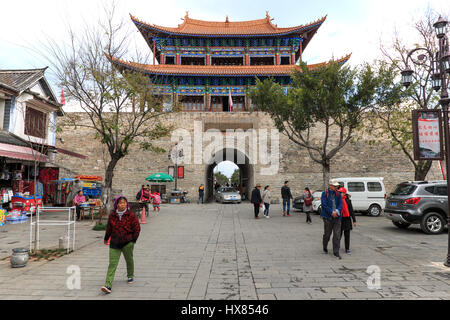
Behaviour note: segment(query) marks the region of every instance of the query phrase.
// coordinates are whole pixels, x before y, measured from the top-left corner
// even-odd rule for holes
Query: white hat
[[[340,187],[340,186],[339,182],[335,179],[331,179],[329,182],[329,185],[334,185],[332,186]]]

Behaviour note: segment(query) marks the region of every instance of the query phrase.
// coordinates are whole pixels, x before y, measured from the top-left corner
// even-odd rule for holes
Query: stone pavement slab
[[[91,300],[140,299],[225,299],[229,300],[242,299],[288,299],[293,300],[316,299],[441,299],[450,300],[450,271],[441,266],[446,254],[447,235],[428,236],[413,227],[409,230],[399,230],[383,217],[358,216],[358,225],[352,232],[352,256],[342,252],[343,260],[337,260],[330,254],[322,254],[321,242],[323,226],[319,216],[313,216],[313,225],[306,224],[304,214],[296,211],[290,217],[281,217],[281,207],[271,206],[271,219],[253,219],[252,207],[248,204],[213,204],[163,205],[159,216],[149,216],[147,225],[142,225],[142,232],[135,248],[135,283],[131,285],[126,284],[126,270],[124,259],[120,260],[113,285],[113,294],[106,295],[99,291],[104,283],[108,261],[108,247],[103,244],[103,232],[91,231],[89,225],[80,223],[77,247],[77,251],[53,261],[30,262],[25,268],[11,269],[8,261],[0,260],[0,299],[87,299]],[[23,239],[26,229],[8,228],[7,233],[0,233],[5,244]],[[369,266],[377,266],[380,271],[380,288],[369,288],[367,284],[371,276],[367,271]],[[74,288],[73,274],[68,273],[69,266],[78,266],[80,271],[80,289]]]

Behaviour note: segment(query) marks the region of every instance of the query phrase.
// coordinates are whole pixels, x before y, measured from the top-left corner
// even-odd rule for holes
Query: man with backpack
[[[333,245],[333,255],[338,259],[342,259],[339,253],[341,236],[341,212],[343,204],[341,194],[337,191],[340,186],[337,180],[330,180],[328,189],[323,192],[321,198],[321,216],[324,222],[323,249],[324,253],[328,253],[327,245],[333,232],[333,237],[332,241]]]

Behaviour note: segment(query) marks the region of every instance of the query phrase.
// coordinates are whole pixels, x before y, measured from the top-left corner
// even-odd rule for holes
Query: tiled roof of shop
[[[199,20],[190,18],[187,13],[184,18],[184,22],[176,27],[168,27],[151,24],[142,21],[132,15],[131,18],[135,24],[144,26],[153,29],[162,33],[166,33],[188,35],[244,35],[279,35],[297,32],[298,31],[306,31],[309,29],[318,28],[325,21],[326,17],[325,16],[318,20],[305,25],[284,28],[280,28],[271,22],[273,20],[267,13],[266,18],[262,19],[245,21],[240,21],[232,22],[228,20],[228,15],[225,22]]]
[[[44,68],[40,69],[36,69],[16,70],[0,70],[0,83],[6,87],[18,92],[21,92],[29,88],[44,76],[45,70],[48,68]]]

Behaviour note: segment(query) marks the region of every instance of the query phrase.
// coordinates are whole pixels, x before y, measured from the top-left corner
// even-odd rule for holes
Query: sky
[[[232,175],[236,169],[239,169],[239,167],[234,163],[230,161],[221,161],[214,169],[214,173],[219,172],[223,173],[223,174],[229,178],[231,178]]]
[[[326,20],[307,47],[302,58],[308,63],[317,63],[344,56],[351,53],[350,65],[357,65],[380,57],[380,43],[388,44],[393,39],[394,29],[412,48],[417,41],[412,26],[413,22],[424,15],[425,11],[429,8],[445,16],[450,16],[450,0],[445,0],[256,0],[116,0],[116,17],[124,19],[131,32],[131,44],[145,55],[150,49],[129,18],[129,13],[148,23],[176,27],[188,11],[191,18],[213,21],[225,21],[226,16],[232,21],[252,20],[264,18],[267,10],[274,20],[271,22],[281,27],[295,26],[309,23],[327,15]],[[111,4],[113,0],[18,0],[10,1],[2,0],[1,5],[0,32],[0,69],[42,68],[49,65],[38,52],[42,50],[42,45],[50,39],[63,44],[68,40],[66,31],[68,26],[76,30],[83,28],[85,24],[94,24],[100,19],[103,7]],[[51,67],[46,73],[55,94],[59,99],[60,89],[53,80]],[[71,111],[74,105],[67,104],[64,111]],[[235,168],[229,167],[226,175]]]

